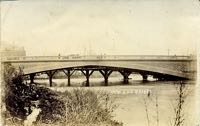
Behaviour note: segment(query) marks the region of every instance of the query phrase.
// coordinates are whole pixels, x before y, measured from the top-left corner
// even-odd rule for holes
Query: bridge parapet
[[[24,61],[50,61],[55,60],[59,61],[72,60],[193,60],[195,59],[194,56],[180,56],[172,55],[168,56],[164,55],[86,55],[70,55],[66,56],[23,56],[19,57],[15,56],[5,57],[1,57],[1,62]]]

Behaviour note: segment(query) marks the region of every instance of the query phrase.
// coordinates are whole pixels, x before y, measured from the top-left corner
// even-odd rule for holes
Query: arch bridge
[[[38,56],[16,57],[5,57],[2,60],[3,63],[10,63],[14,66],[23,68],[24,75],[29,77],[31,83],[34,83],[34,79],[36,75],[41,74],[47,74],[49,79],[50,86],[52,86],[52,80],[55,73],[61,71],[65,73],[68,80],[68,86],[70,86],[70,78],[74,71],[81,71],[86,78],[86,82],[85,86],[90,86],[89,79],[91,75],[92,75],[94,71],[99,71],[104,78],[106,87],[108,84],[108,79],[110,75],[111,75],[113,71],[118,71],[122,75],[124,79],[124,83],[128,83],[129,77],[131,73],[137,73],[142,75],[144,81],[147,81],[149,75],[150,75],[159,80],[175,80],[190,79],[194,79],[196,71],[196,59],[192,56],[176,56],[154,55],[92,55],[88,56],[72,55],[67,56]]]

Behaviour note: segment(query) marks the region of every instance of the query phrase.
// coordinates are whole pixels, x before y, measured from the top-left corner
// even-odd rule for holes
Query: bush
[[[37,94],[39,98],[40,101],[39,108],[41,108],[42,111],[40,113],[37,118],[37,121],[41,123],[48,123],[48,124],[52,123],[61,122],[65,121],[65,114],[66,112],[64,100],[63,102],[56,93],[49,89],[43,87],[39,87],[37,90]]]
[[[8,118],[12,118],[13,123],[18,122],[21,120],[20,124],[21,123],[26,119],[27,115],[31,113],[31,107],[36,107],[35,104],[31,104],[35,101],[39,101],[39,105],[38,106],[41,110],[40,114],[38,115],[37,120],[38,121],[45,123],[54,123],[64,119],[65,117],[65,103],[61,100],[59,98],[56,93],[51,90],[44,87],[38,87],[35,85],[28,85],[24,83],[23,73],[21,69],[20,68],[18,72],[15,68],[8,64],[8,65],[5,66],[4,76],[5,84],[5,98],[6,114],[5,118],[8,119]],[[13,118],[17,119],[19,120],[13,121]]]
[[[5,68],[4,76],[5,84],[5,100],[6,110],[8,110],[10,115],[17,118],[24,120],[26,118],[26,114],[27,112],[25,108],[25,104],[27,100],[27,86],[23,84],[22,72],[21,71],[17,72],[14,67],[10,66],[12,65],[7,65]]]
[[[74,124],[79,125],[77,124],[87,125],[104,124],[117,126],[115,125],[123,125],[111,119],[114,117],[112,116],[113,112],[116,107],[116,106],[111,98],[108,94],[101,92],[97,92],[89,90],[79,89],[75,89],[71,91],[67,91],[63,93],[62,94],[63,100],[65,101],[66,105],[66,124],[70,125]]]

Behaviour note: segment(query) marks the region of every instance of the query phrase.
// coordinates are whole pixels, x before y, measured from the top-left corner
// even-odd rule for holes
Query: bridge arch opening
[[[150,71],[148,71],[141,69],[133,69],[121,67],[111,66],[92,65],[87,65],[85,66],[68,67],[64,68],[51,69],[43,71],[39,71],[34,73],[26,74],[29,75],[30,83],[33,83],[35,78],[37,78],[36,76],[43,74],[46,74],[46,76],[49,80],[49,83],[51,87],[53,83],[53,79],[56,79],[56,76],[60,74],[60,73],[64,74],[67,79],[68,77],[68,86],[71,86],[71,79],[74,75],[76,72],[76,74],[78,73],[81,77],[81,79],[83,74],[85,77],[85,86],[90,86],[90,80],[92,80],[91,78],[95,77],[96,76],[92,73],[99,74],[97,75],[101,78],[102,76],[104,79],[104,85],[107,86],[108,86],[108,80],[111,75],[111,74],[115,73],[115,74],[117,73],[121,75],[123,79],[123,83],[126,84],[128,84],[130,79],[135,77],[133,75],[137,74],[141,75],[140,78],[141,80],[146,81],[147,81],[150,76],[155,79],[156,78],[159,80],[167,80],[180,79],[184,79],[182,78],[166,74],[159,73]],[[80,85],[83,86],[83,84]]]

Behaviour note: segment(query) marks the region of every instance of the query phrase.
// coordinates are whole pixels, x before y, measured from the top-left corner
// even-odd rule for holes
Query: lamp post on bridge
[[[170,49],[168,49],[168,57],[170,54]]]

